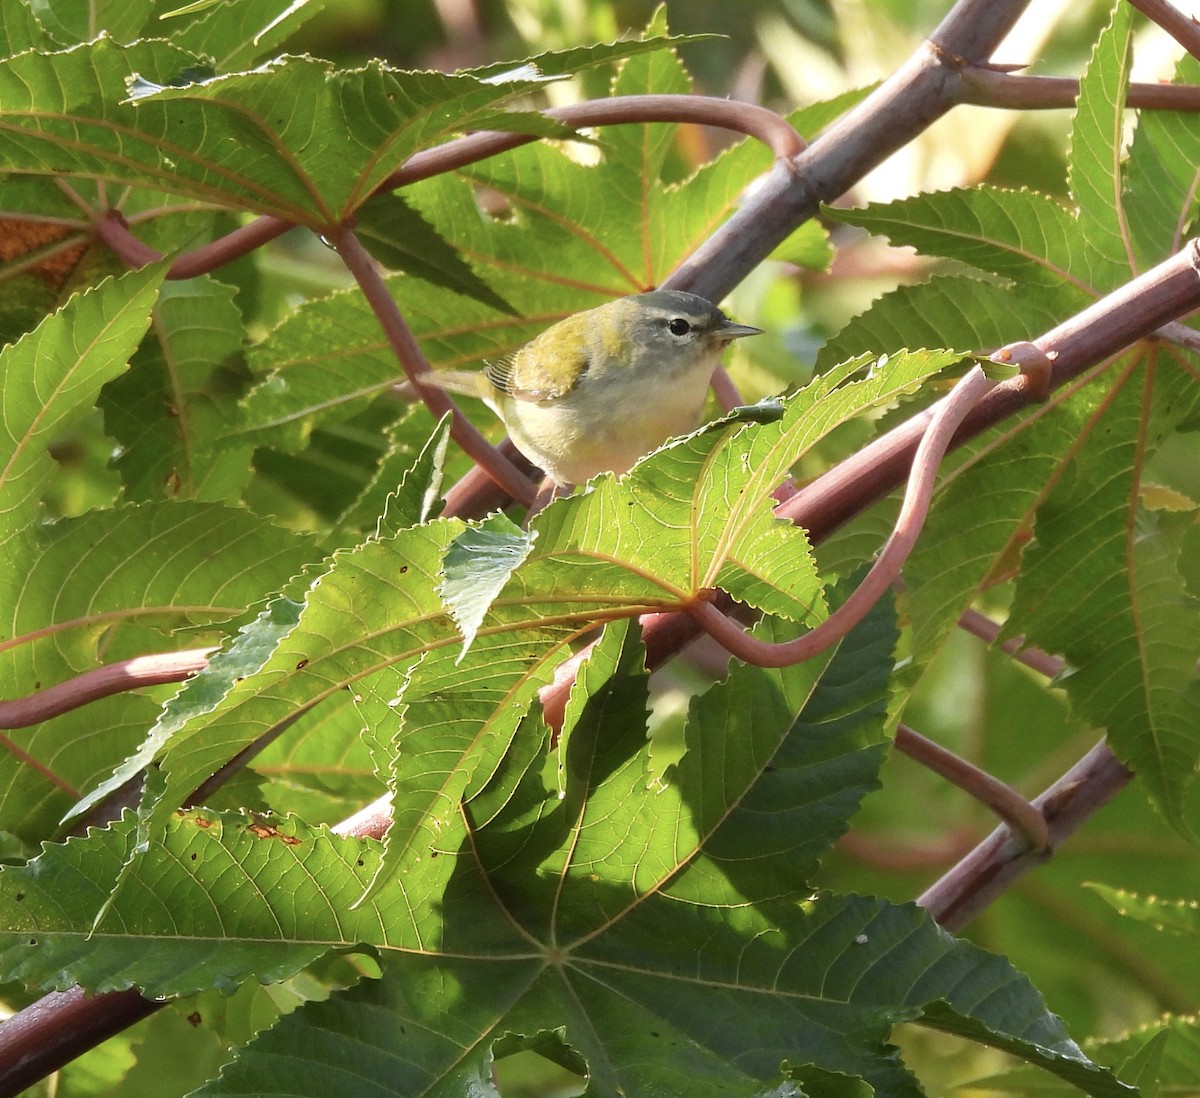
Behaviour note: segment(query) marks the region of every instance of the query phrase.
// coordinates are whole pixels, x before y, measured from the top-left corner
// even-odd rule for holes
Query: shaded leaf
[[[4,425],[0,435],[0,542],[36,519],[40,497],[57,469],[46,448],[56,435],[89,414],[103,383],[125,371],[130,356],[147,329],[151,308],[164,272],[158,267],[130,273],[77,296],[3,352],[4,383],[0,415]]]
[[[393,271],[403,271],[454,292],[476,298],[495,309],[511,313],[515,310],[490,286],[482,280],[459,254],[422,215],[408,205],[400,194],[376,195],[366,202],[356,214],[356,233],[374,257]]]
[[[1078,207],[1080,221],[1089,228],[1082,240],[1090,255],[1096,284],[1107,291],[1129,277],[1133,265],[1128,214],[1123,205],[1121,164],[1124,143],[1125,103],[1132,52],[1132,14],[1124,4],[1114,4],[1111,21],[1096,43],[1092,58],[1080,81],[1080,91],[1073,119],[1068,167],[1068,185]]]
[[[206,278],[166,282],[154,313],[150,339],[142,346],[125,375],[107,386],[101,401],[106,428],[124,447],[113,463],[123,476],[126,498],[147,500],[168,497],[235,501],[250,475],[251,445],[238,446],[220,438],[231,419],[245,378],[238,373],[243,335],[241,314],[234,302],[234,290]]]

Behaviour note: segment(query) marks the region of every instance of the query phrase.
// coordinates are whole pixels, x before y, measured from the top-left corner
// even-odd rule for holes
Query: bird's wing
[[[577,346],[547,354],[545,349],[535,341],[516,353],[486,364],[484,374],[492,385],[515,399],[536,402],[558,399],[567,395],[585,375],[590,364],[590,359],[586,349]]]

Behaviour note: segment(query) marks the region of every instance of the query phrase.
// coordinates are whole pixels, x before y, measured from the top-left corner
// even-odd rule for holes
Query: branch
[[[1060,674],[1066,665],[1062,659],[1035,647],[1024,647],[1024,637],[1014,637],[1000,645],[1000,650],[1035,671],[1051,679]],[[968,608],[959,616],[959,627],[990,644],[996,643],[1002,627],[974,609]]]
[[[916,900],[944,929],[959,930],[1029,870],[1044,863],[1072,833],[1131,781],[1132,773],[1115,758],[1102,740],[1075,765],[1032,802],[1048,825],[1048,844],[1043,850],[1031,849],[1025,840],[1016,838],[1006,825],[998,828]]]
[[[0,1098],[12,1098],[106,1039],[117,1034],[159,1009],[164,1003],[146,999],[133,989],[91,996],[76,987],[64,992],[52,992],[0,1023]]]
[[[798,155],[775,165],[743,206],[663,283],[668,287],[689,290],[716,302],[722,299],[802,223],[816,214],[821,203],[839,198],[873,168],[904,146],[957,104],[966,101],[965,71],[985,62],[1028,5],[1030,0],[959,0],[940,25],[904,65],[861,103],[837,120]]]
[[[1079,93],[1079,80],[1072,78],[1011,74],[984,67],[976,67],[964,73],[964,90],[963,103],[982,107],[1023,110],[1070,109],[1074,107]],[[1127,108],[1200,112],[1200,88],[1188,85],[1130,83],[1126,99]]]
[[[544,111],[545,116],[575,127],[654,122],[696,123],[730,130],[763,140],[779,159],[793,157],[805,147],[804,140],[782,116],[755,104],[703,96],[655,94],[586,101]],[[486,130],[415,153],[373,191],[372,196],[441,174],[541,139],[536,135]],[[212,242],[176,258],[168,271],[168,279],[184,279],[207,273],[245,255],[297,226],[291,221],[266,214]],[[114,209],[95,222],[94,233],[128,264],[137,267],[162,259],[164,255],[140,241],[131,233],[122,215]]]
[[[616,96],[609,99],[589,100],[543,111],[545,116],[576,128],[594,126],[656,122],[679,123],[690,122],[739,132],[762,141],[782,160],[794,157],[805,148],[805,141],[782,116],[756,104],[704,96],[660,94]],[[387,191],[449,171],[457,170],[470,164],[538,140],[534,135],[488,131],[469,135],[414,154],[395,172],[387,178],[376,193]]]
[[[1200,245],[1193,239],[1175,254],[1033,341],[1033,345],[1052,361],[1047,389],[1054,390],[1146,337],[1156,336],[1159,328],[1200,308]],[[871,503],[894,489],[906,476],[917,445],[932,414],[932,407],[893,429],[801,489],[777,512],[804,527],[814,540],[820,540]],[[1043,398],[1023,377],[998,384],[968,416],[951,445],[959,445]]]

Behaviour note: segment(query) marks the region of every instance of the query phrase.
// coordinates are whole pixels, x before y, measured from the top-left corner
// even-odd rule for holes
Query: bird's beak
[[[756,327],[726,321],[714,334],[723,341],[728,341],[756,334],[761,334],[763,330]]]

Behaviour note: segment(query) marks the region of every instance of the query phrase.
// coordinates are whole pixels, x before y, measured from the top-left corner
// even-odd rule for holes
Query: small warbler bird
[[[502,419],[516,448],[560,485],[583,482],[601,472],[622,473],[669,438],[695,429],[700,423],[709,382],[727,342],[762,330],[731,322],[715,305],[700,296],[676,290],[658,290],[615,300],[568,317],[547,329],[513,354],[490,364],[480,373],[440,371],[426,383],[483,398]]]

